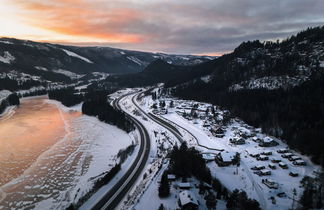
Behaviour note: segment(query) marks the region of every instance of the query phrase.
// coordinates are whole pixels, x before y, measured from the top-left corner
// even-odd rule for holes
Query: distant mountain
[[[80,78],[87,74],[94,72],[102,72],[112,74],[120,74],[141,72],[150,63],[158,59],[161,59],[170,64],[183,65],[191,65],[204,62],[212,59],[215,57],[203,56],[181,55],[169,55],[161,53],[151,53],[118,49],[106,47],[84,47],[68,46],[52,44],[5,38],[0,38],[0,76],[4,77],[4,73],[11,73],[11,76],[22,77],[19,74],[23,73],[31,77],[35,76],[44,80],[55,81],[67,81]]]

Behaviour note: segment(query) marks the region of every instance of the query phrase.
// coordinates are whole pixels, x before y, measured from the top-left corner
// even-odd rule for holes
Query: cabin
[[[215,155],[211,153],[202,153],[202,156],[205,161],[208,162],[215,160]]]
[[[274,169],[272,170],[276,169],[276,165],[272,163],[268,163],[270,164],[268,165],[270,169]]]
[[[262,183],[266,185],[268,188],[273,189],[278,189],[279,186],[278,183],[277,183],[274,181],[270,179],[262,179]]]
[[[191,188],[191,184],[188,182],[180,182],[182,183],[178,183],[178,187],[181,189],[190,189]]]
[[[261,141],[261,139],[257,137],[253,137],[252,140],[253,141],[257,143],[260,143]]]
[[[258,153],[249,153],[250,156],[255,158],[260,156],[260,154]]]
[[[219,166],[223,167],[224,166],[228,166],[234,163],[235,157],[236,157],[236,153],[234,152],[226,152],[224,151],[219,153],[215,156],[215,160],[218,165]]]
[[[168,181],[175,181],[176,180],[176,176],[173,174],[169,174],[167,175]]]
[[[290,151],[287,149],[280,149],[276,151],[279,153],[288,153]]]
[[[203,127],[210,127],[210,125],[209,121],[205,121],[203,125]]]
[[[279,165],[282,169],[288,169],[288,165],[282,162],[280,162]]]
[[[262,139],[261,140],[259,144],[260,147],[271,147],[279,145],[278,142],[277,142],[272,139],[268,137],[266,137]]]
[[[272,158],[271,161],[273,163],[277,163],[281,162],[281,159],[279,158]]]
[[[265,155],[261,155],[255,159],[258,159],[256,160],[262,161],[269,160],[269,157]]]
[[[179,206],[182,210],[198,210],[198,208],[199,204],[197,199],[194,194],[190,191],[186,190],[183,191],[179,193],[179,198],[178,202]]]
[[[237,145],[241,145],[245,144],[245,140],[242,138],[236,138],[232,139],[232,138],[228,141],[230,141],[230,143]]]
[[[303,160],[297,160],[293,162],[294,165],[301,166],[305,166],[306,164],[307,163]]]
[[[250,169],[254,170],[260,170],[265,169],[265,166],[261,165],[257,165],[259,166],[255,166]]]
[[[297,156],[293,155],[295,156],[292,156],[288,158],[290,162],[291,161],[294,161],[302,159],[301,157]]]
[[[266,169],[261,169],[263,170],[260,170],[258,175],[261,176],[271,175],[271,171]]]
[[[225,136],[224,132],[225,134],[225,131],[220,127],[222,126],[213,126],[210,130],[210,131],[212,134],[214,136],[218,138],[221,138]]]
[[[270,151],[264,151],[259,154],[263,155],[272,155],[272,152]]]
[[[289,158],[293,156],[295,156],[291,153],[284,153],[284,154],[280,156],[284,158]]]
[[[298,173],[294,171],[290,171],[289,175],[293,177],[297,177],[298,175]]]

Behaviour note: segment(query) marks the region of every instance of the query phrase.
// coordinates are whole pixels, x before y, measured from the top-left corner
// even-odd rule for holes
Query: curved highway
[[[136,100],[136,97],[140,94],[135,94],[132,99],[133,102],[137,108],[149,118],[153,121],[169,130],[172,134],[176,136],[176,137],[179,141],[181,144],[183,141],[182,136],[178,129],[170,123],[164,118],[158,117],[150,113],[146,113],[144,110],[139,107],[135,100]],[[187,129],[173,122],[172,123],[181,128],[187,132],[192,136],[194,137],[197,143],[197,145],[206,149],[214,151],[225,151],[222,149],[217,149],[208,147],[200,144],[197,138]]]
[[[91,209],[115,209],[118,205],[127,194],[131,188],[135,183],[142,171],[147,161],[149,155],[150,149],[150,140],[149,135],[145,127],[136,119],[130,115],[125,112],[129,118],[133,121],[135,126],[139,131],[141,139],[140,148],[134,162],[124,175],[120,179],[111,189],[111,190],[106,193]],[[124,95],[117,99],[113,100],[113,106],[117,109],[122,110],[119,104],[120,100],[134,93],[131,93]]]

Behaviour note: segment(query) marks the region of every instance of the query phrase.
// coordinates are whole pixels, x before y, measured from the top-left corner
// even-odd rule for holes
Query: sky
[[[161,52],[176,54],[220,55],[231,51],[243,41],[254,40],[272,40],[283,39],[308,27],[324,25],[324,0],[0,0],[0,36],[56,43],[86,46],[106,46],[144,51]]]

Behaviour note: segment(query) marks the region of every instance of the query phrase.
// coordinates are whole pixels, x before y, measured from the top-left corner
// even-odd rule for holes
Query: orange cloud
[[[125,31],[126,27],[134,22],[141,20],[142,16],[140,12],[127,8],[114,8],[110,9],[101,4],[97,7],[92,3],[87,2],[83,0],[58,0],[50,2],[51,3],[36,0],[30,1],[14,0],[16,4],[23,8],[26,12],[24,15],[24,19],[28,24],[64,35],[69,35],[98,39],[104,42],[120,43],[138,43],[143,42],[146,38],[146,36],[132,31]],[[99,6],[104,6],[103,9]]]

